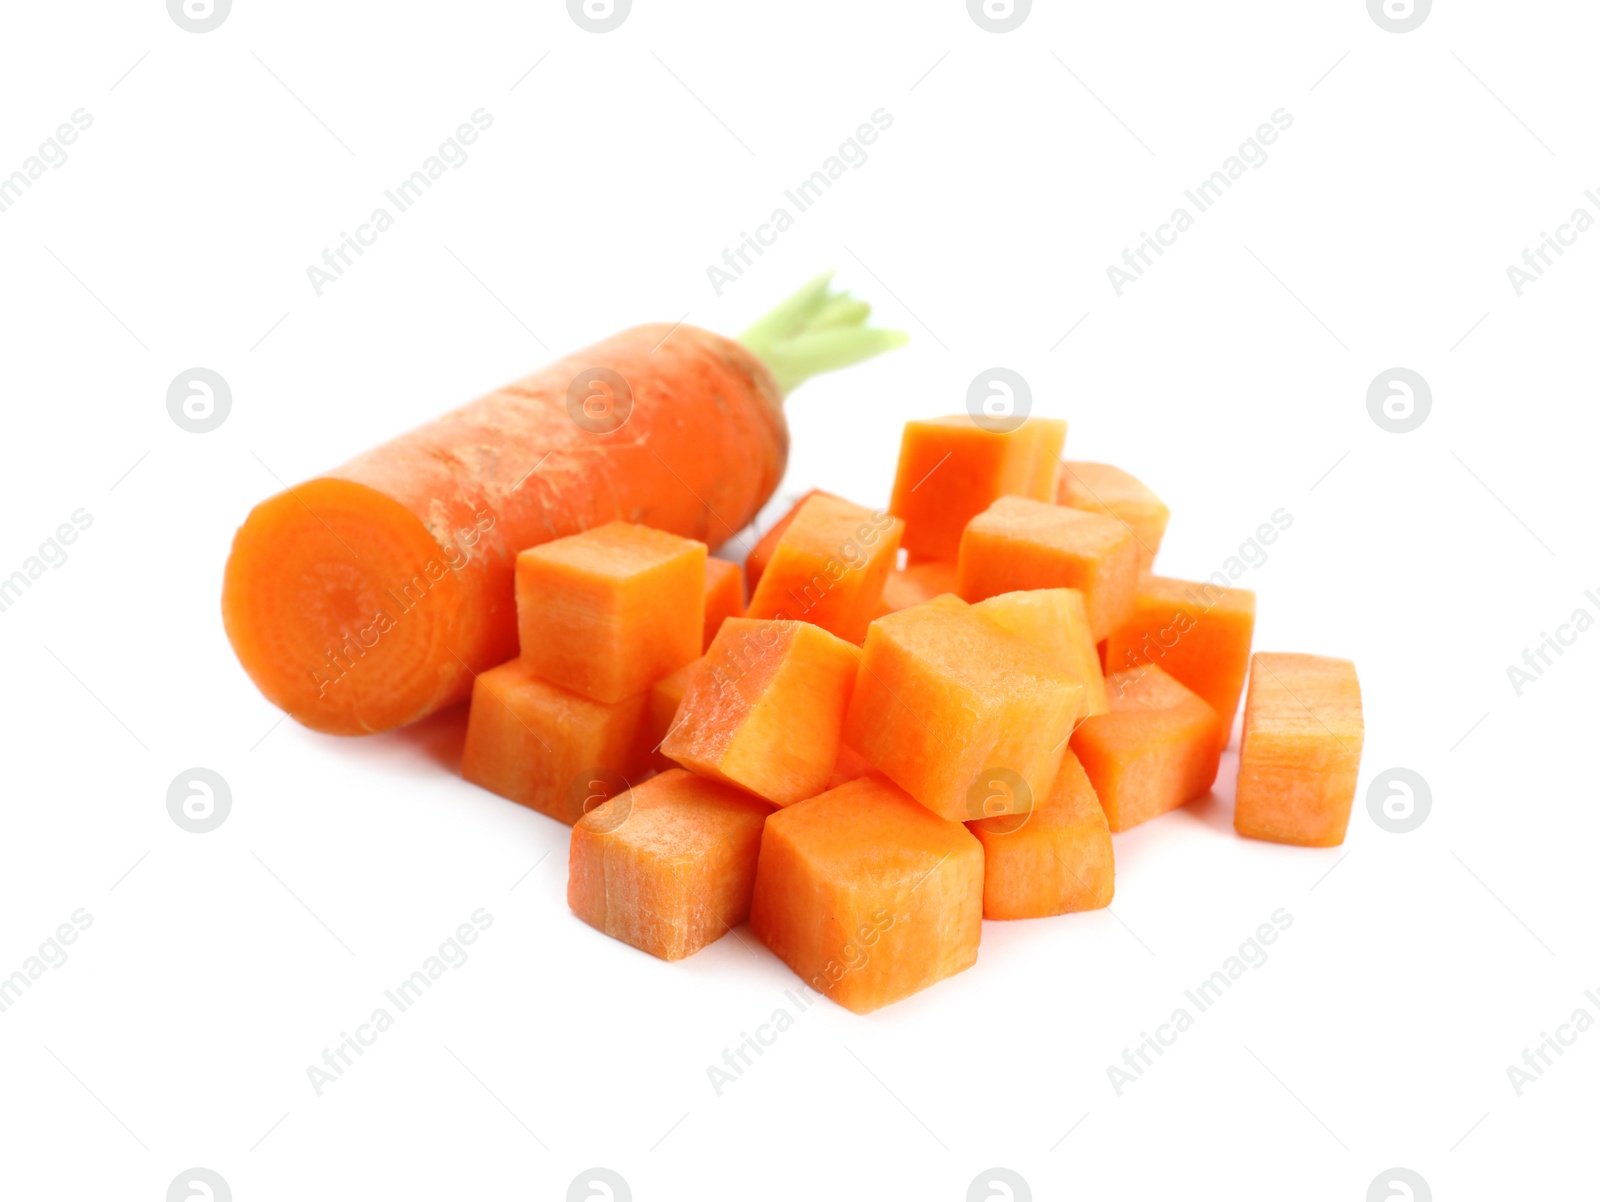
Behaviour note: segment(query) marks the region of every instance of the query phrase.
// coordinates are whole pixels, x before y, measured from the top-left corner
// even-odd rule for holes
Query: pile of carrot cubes
[[[1349,660],[1252,652],[1255,594],[1214,581],[1190,582],[1150,574],[1169,509],[1137,479],[1110,465],[1060,461],[1066,423],[1034,418],[1005,433],[963,416],[907,424],[890,510],[878,512],[820,491],[805,496],[738,565],[709,557],[704,543],[621,521],[521,551],[515,569],[521,657],[479,675],[473,693],[462,771],[481,786],[571,825],[568,903],[593,928],[667,961],[690,955],[743,921],[812,987],[858,1013],[901,999],[975,963],[983,920],[1058,915],[1108,906],[1114,890],[1113,836],[1209,793],[1248,678],[1235,812],[1236,830],[1254,838],[1325,848],[1344,840],[1363,738],[1359,685]]]

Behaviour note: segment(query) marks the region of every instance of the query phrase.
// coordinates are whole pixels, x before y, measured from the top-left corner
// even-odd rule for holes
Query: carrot
[[[1072,736],[1071,747],[1089,776],[1113,832],[1122,832],[1204,795],[1216,780],[1220,751],[1215,736],[1217,716],[1208,704],[1156,666],[1147,666],[1107,677],[1109,713],[1086,720]]]
[[[1030,417],[1017,429],[1001,432],[980,426],[966,414],[907,423],[904,430],[890,510],[907,522],[904,544],[913,560],[955,560],[966,523],[1002,495],[1017,495],[1043,502],[1055,501],[1058,459],[1066,434],[1065,421]]]
[[[781,807],[822,792],[838,757],[841,723],[855,682],[860,653],[856,647],[809,623],[738,618],[726,620],[699,667],[691,674],[682,703],[660,750],[665,756],[702,775],[742,788]]]
[[[1000,594],[974,605],[972,610],[1034,646],[1063,674],[1083,685],[1084,697],[1080,719],[1107,712],[1108,704],[1101,662],[1089,628],[1082,592],[1076,589],[1044,589]]]
[[[739,565],[730,561],[712,557],[707,559],[705,567],[705,587],[704,620],[701,649],[707,649],[725,618],[744,616],[746,602],[743,575]]]
[[[1119,468],[1108,464],[1063,460],[1056,499],[1058,504],[1114,518],[1128,527],[1136,541],[1141,572],[1148,572],[1164,536],[1170,514],[1167,506],[1141,481]]]
[[[677,766],[661,752],[660,747],[676,716],[692,675],[705,662],[701,657],[654,682],[648,692],[640,730],[639,745],[646,749],[651,767],[662,772]]]
[[[1117,673],[1152,662],[1204,699],[1217,713],[1219,746],[1227,747],[1247,672],[1255,621],[1255,595],[1252,591],[1149,575],[1139,582],[1132,615],[1107,639],[1106,662]]]
[[[1107,819],[1079,759],[1069,751],[1064,757],[1050,795],[1027,815],[1006,815],[967,823],[984,848],[983,917],[991,919],[1021,919],[1103,908],[1111,902],[1114,890],[1114,867],[1112,841]]]
[[[1024,812],[1049,792],[1082,702],[1083,687],[1060,672],[1038,650],[975,613],[957,597],[945,596],[878,619],[870,625],[844,728],[845,741],[877,769],[942,818],[958,821],[995,814]]]
[[[674,768],[600,805],[575,824],[569,848],[568,904],[576,915],[595,929],[667,961],[682,959],[722,936],[748,917],[763,827],[771,807],[761,800],[727,786]]]
[[[895,564],[903,523],[895,518],[831,496],[819,495],[804,501],[779,540],[751,599],[747,614],[753,618],[780,618],[813,623],[846,641],[859,644],[880,607],[883,585]]]
[[[747,591],[753,595],[758,586],[760,578],[780,539],[803,505],[814,496],[834,496],[814,489],[804,494],[793,507],[775,522],[748,552],[744,566]]]
[[[1138,578],[1137,546],[1127,527],[1113,518],[1009,495],[999,499],[968,523],[961,541],[957,572],[962,597],[971,602],[1006,592],[1063,587],[1080,589],[1083,593],[1093,639],[1101,640],[1131,616]]]
[[[614,522],[522,551],[516,559],[515,580],[521,659],[539,677],[602,702],[616,702],[645,690],[653,682],[701,655],[703,643],[707,556],[705,544],[628,522]]]
[[[925,602],[941,594],[953,594],[958,590],[955,562],[927,561],[906,566],[891,573],[884,583],[880,608],[882,613],[892,613]]]
[[[782,398],[812,374],[844,366],[903,343],[904,335],[865,327],[865,306],[830,293],[827,276],[813,281],[734,341],[687,325],[648,325],[626,330],[259,504],[236,534],[223,581],[223,624],[243,668],[268,699],[311,728],[338,734],[368,733],[411,722],[468,695],[474,675],[517,653],[512,563],[520,550],[621,518],[717,546],[748,523],[777,486],[788,454]]]
[[[751,930],[813,988],[856,1013],[866,1013],[925,988],[976,963],[982,921],[983,853],[980,844],[961,824],[940,819],[884,778],[869,775],[772,814],[763,832],[750,915]]]
[[[570,825],[595,805],[626,789],[646,772],[646,751],[638,738],[647,698],[643,692],[613,704],[598,702],[540,679],[523,660],[514,660],[480,674],[474,684],[462,761],[462,776],[474,783]]]
[[[1309,655],[1258,653],[1252,659],[1241,746],[1234,828],[1244,836],[1304,846],[1327,847],[1344,842],[1365,737],[1359,681],[1351,661]]]

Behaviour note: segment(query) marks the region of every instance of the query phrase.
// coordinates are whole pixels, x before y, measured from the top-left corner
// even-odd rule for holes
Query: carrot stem
[[[901,331],[868,327],[871,306],[843,292],[831,291],[832,270],[816,277],[752,325],[738,340],[767,364],[786,396],[811,376],[846,367],[907,344],[908,336]]]

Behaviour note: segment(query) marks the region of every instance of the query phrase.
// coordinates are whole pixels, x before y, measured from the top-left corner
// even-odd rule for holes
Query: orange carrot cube
[[[743,617],[745,610],[744,578],[739,564],[709,556],[706,561],[706,580],[704,626],[702,648],[708,647],[725,617]]]
[[[1109,711],[1104,678],[1097,647],[1090,630],[1082,591],[1063,588],[1004,593],[986,599],[971,607],[976,612],[1037,648],[1060,672],[1084,685],[1084,700],[1079,720]]]
[[[615,702],[642,692],[654,681],[697,657],[702,651],[706,585],[706,545],[652,528],[621,522],[613,523],[523,550],[517,555],[515,575],[521,658],[540,677],[599,701]]]
[[[646,750],[650,766],[660,772],[677,766],[660,751],[662,743],[671,727],[688,687],[691,676],[704,662],[703,658],[695,660],[655,682],[648,691],[639,737],[640,746]]]
[[[601,932],[666,961],[682,959],[722,936],[748,917],[764,823],[772,808],[767,803],[731,787],[674,768],[604,803],[576,822],[569,849],[568,905],[579,918]]]
[[[1070,751],[1065,754],[1050,795],[1028,814],[995,817],[967,823],[984,848],[984,918],[1013,919],[1049,916],[1106,907],[1115,891],[1112,842],[1107,820],[1088,777],[1077,758]]]
[[[942,594],[956,594],[958,586],[955,562],[928,561],[914,564],[891,572],[883,587],[881,613],[893,613],[927,601]]]
[[[1162,541],[1170,516],[1168,508],[1146,485],[1130,474],[1112,465],[1092,462],[1063,461],[1056,500],[1061,505],[1114,518],[1129,528],[1136,542],[1141,572],[1148,572]]]
[[[643,692],[615,703],[598,702],[540,679],[526,661],[518,658],[479,674],[474,683],[461,769],[467,780],[570,825],[592,806],[624,790],[647,769],[644,751],[639,744],[639,732],[647,698]]]
[[[1246,676],[1255,621],[1255,595],[1252,591],[1149,575],[1140,581],[1132,616],[1107,638],[1106,662],[1118,673],[1152,662],[1207,701],[1218,714],[1220,746],[1227,747]]]
[[[1300,654],[1258,653],[1252,658],[1244,721],[1235,811],[1235,830],[1249,837],[1313,847],[1336,846],[1344,841],[1365,737],[1360,688],[1354,665],[1348,660]]]
[[[1017,497],[1003,497],[971,520],[961,541],[958,569],[961,596],[975,602],[1004,592],[1064,587],[1082,590],[1093,638],[1099,642],[1131,616],[1138,579],[1137,545],[1126,526],[1112,518]]]
[[[903,523],[894,517],[821,493],[804,501],[778,542],[754,592],[747,613],[752,619],[777,618],[813,623],[847,641],[859,644],[878,609],[884,582],[894,568]]]
[[[763,833],[749,922],[755,934],[813,988],[858,1014],[906,997],[972,965],[976,960],[982,919],[983,850],[963,825],[939,818],[882,777],[868,775],[771,815]]]
[[[814,496],[833,496],[820,490],[813,489],[804,494],[789,511],[779,518],[748,552],[744,565],[747,593],[753,596],[763,573],[780,539],[794,519],[802,505]]]
[[[692,674],[675,720],[660,748],[664,755],[699,774],[739,787],[783,807],[823,792],[839,754],[841,723],[854,685],[861,654],[857,648],[817,626],[801,622],[734,618],[726,620],[698,669]]]
[[[874,771],[873,766],[847,744],[841,742],[839,753],[829,777],[827,788],[832,789],[867,775]]]
[[[980,616],[954,596],[942,596],[930,602],[880,618],[869,629],[854,692],[845,721],[845,740],[876,768],[939,816],[955,822],[997,813],[1026,812],[1051,786],[1082,702],[1083,687],[1052,666],[1039,651]],[[989,781],[1004,780],[1003,796],[995,798]]]
[[[1072,748],[1083,765],[1113,832],[1123,831],[1204,795],[1214,783],[1220,754],[1215,735],[1217,716],[1207,703],[1157,667],[1147,666],[1107,677],[1109,713],[1086,720],[1072,737]]]
[[[1055,498],[1059,455],[1066,436],[1066,422],[1034,417],[1006,434],[980,426],[968,415],[962,415],[908,422],[904,430],[890,511],[907,522],[903,543],[913,558],[954,561],[967,522],[1001,496],[1017,495],[1048,503]]]

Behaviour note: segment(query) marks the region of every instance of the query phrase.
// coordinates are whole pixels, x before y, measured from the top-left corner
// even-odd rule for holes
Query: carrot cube
[[[829,777],[827,788],[831,789],[865,776],[874,771],[873,766],[847,744],[841,742],[839,753]]]
[[[1163,539],[1170,515],[1168,508],[1147,486],[1130,474],[1112,465],[1091,462],[1063,461],[1056,499],[1058,504],[1114,518],[1129,528],[1136,542],[1141,572],[1148,572]]]
[[[1152,662],[1209,703],[1219,716],[1219,745],[1226,748],[1246,676],[1255,621],[1255,594],[1251,591],[1150,575],[1139,582],[1132,616],[1107,638],[1106,662],[1116,671],[1126,671]]]
[[[817,626],[801,622],[736,618],[726,620],[698,669],[693,673],[673,724],[660,748],[664,755],[699,774],[739,787],[778,805],[788,805],[823,792],[839,754],[841,722],[854,685],[861,651]]]
[[[1013,494],[1045,502],[1054,501],[1060,452],[1066,436],[1065,421],[1032,417],[1013,431],[1003,433],[980,426],[966,414],[907,423],[904,430],[890,511],[907,522],[903,543],[914,558],[954,561],[966,523],[1000,497]]]
[[[527,661],[518,658],[479,674],[474,683],[461,769],[467,780],[570,825],[596,802],[615,795],[644,774],[646,760],[638,738],[647,698],[643,692],[615,703],[598,702],[540,679]]]
[[[569,849],[568,904],[576,915],[595,929],[667,961],[682,959],[717,939],[748,917],[764,823],[771,809],[765,802],[727,786],[674,768],[598,806],[575,825]]]
[[[739,564],[709,556],[706,561],[705,611],[702,649],[708,647],[725,617],[743,617],[745,610],[744,578]]]
[[[860,644],[868,624],[877,614],[884,582],[894,568],[903,524],[897,518],[821,493],[804,501],[778,542],[749,603],[749,618],[779,618],[813,623],[847,641]]]
[[[961,541],[958,569],[961,596],[973,602],[1009,591],[1066,587],[1082,590],[1093,638],[1099,642],[1131,616],[1138,579],[1137,545],[1126,526],[1112,518],[1017,497],[1003,497],[971,520]]]
[[[748,594],[753,595],[779,541],[805,502],[815,496],[833,496],[820,490],[813,489],[804,494],[787,513],[780,517],[747,554],[744,567]]]
[[[1205,795],[1215,780],[1220,754],[1215,735],[1217,716],[1207,703],[1157,667],[1147,666],[1107,677],[1109,713],[1086,720],[1072,738],[1072,749],[1080,760],[1102,805],[1111,831],[1118,833]]]
[[[891,572],[883,587],[881,613],[896,612],[927,601],[940,594],[956,594],[958,585],[955,562],[928,561],[909,565]]]
[[[1115,886],[1112,842],[1107,820],[1088,777],[1075,755],[1067,751],[1048,799],[1036,805],[1030,814],[995,817],[967,823],[984,848],[983,917],[991,919],[1020,919],[1102,908],[1110,904]]]
[[[875,767],[943,819],[959,821],[991,814],[1026,812],[1051,786],[1082,702],[1082,686],[1052,666],[1039,651],[980,616],[955,596],[942,596],[930,602],[880,618],[869,629],[845,724],[845,740]],[[1003,796],[995,797],[988,783],[992,778],[1005,781]]]
[[[975,964],[981,928],[984,851],[963,825],[941,819],[883,778],[869,775],[771,815],[763,832],[750,918],[752,931],[812,987],[855,1013],[866,1013],[916,992]]]
[[[1043,589],[999,594],[973,605],[972,610],[1036,647],[1060,672],[1084,685],[1084,700],[1079,720],[1109,711],[1100,657],[1089,627],[1082,591],[1075,589]]]
[[[691,675],[704,662],[703,658],[695,660],[655,682],[648,691],[645,709],[640,730],[639,745],[647,751],[649,765],[660,772],[677,766],[662,753],[660,747],[672,725],[687,689]]]
[[[1364,733],[1360,688],[1354,665],[1348,660],[1298,654],[1258,653],[1252,658],[1242,737],[1234,826],[1241,835],[1303,846],[1332,847],[1343,842],[1356,786]]]
[[[706,546],[699,542],[628,522],[613,523],[523,550],[516,558],[515,580],[521,657],[538,676],[601,702],[615,702],[642,692],[655,680],[697,657],[703,649]]]

